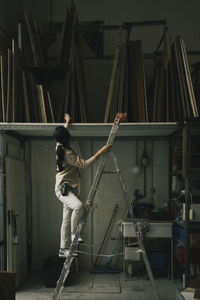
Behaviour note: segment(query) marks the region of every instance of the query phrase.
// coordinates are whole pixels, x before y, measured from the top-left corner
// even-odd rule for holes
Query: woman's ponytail
[[[64,170],[62,169],[64,169],[62,164],[65,152],[65,151],[62,145],[59,145],[57,148],[56,152],[57,156],[56,165],[57,163],[58,171],[60,172]]]
[[[57,142],[61,144],[61,145],[58,146],[56,151],[57,157],[57,158],[56,162],[58,167],[58,171],[60,172],[64,169],[62,164],[63,162],[64,157],[65,153],[65,149],[70,146],[69,145],[70,135],[68,131],[65,127],[61,126],[57,126],[59,127],[56,127],[54,132],[54,136]]]

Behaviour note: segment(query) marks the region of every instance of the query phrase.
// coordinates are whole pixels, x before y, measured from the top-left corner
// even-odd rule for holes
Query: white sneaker
[[[68,257],[69,253],[69,249],[60,249],[58,255],[60,257]]]
[[[64,249],[60,249],[58,255],[59,257],[66,258],[68,257],[70,250],[66,248]],[[73,253],[72,255],[73,257],[77,257],[79,255],[77,253]]]
[[[83,240],[80,236],[78,239],[78,243],[83,243]],[[72,243],[75,237],[75,234],[71,234],[71,237]]]

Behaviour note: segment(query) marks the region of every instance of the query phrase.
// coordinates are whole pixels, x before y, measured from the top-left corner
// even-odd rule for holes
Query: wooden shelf
[[[180,126],[176,123],[121,123],[116,137],[125,138],[151,138],[155,137],[157,139],[168,139]],[[0,130],[7,131],[12,131],[23,136],[52,136],[54,131],[55,127],[64,124],[58,123],[0,123]],[[69,129],[71,135],[75,137],[94,138],[107,138],[110,132],[113,123],[72,123]]]

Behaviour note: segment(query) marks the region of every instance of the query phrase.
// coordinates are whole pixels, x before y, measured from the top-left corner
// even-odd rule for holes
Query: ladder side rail
[[[130,205],[133,205],[134,197],[130,197],[128,193],[125,182],[124,181],[119,168],[118,165],[117,159],[113,152],[110,153],[110,154],[113,160],[116,171],[115,174],[117,174],[120,182],[126,204],[128,208],[127,209],[125,213],[124,220],[128,216],[129,210],[129,206]],[[122,236],[122,232],[120,230],[116,238],[111,251],[111,255],[113,255],[117,250],[120,240]],[[112,256],[111,258],[107,260],[107,264],[112,262]],[[131,198],[130,202],[128,206],[128,204],[129,198]]]
[[[106,154],[103,154],[103,157],[102,157],[96,172],[95,177],[86,202],[86,206],[91,206],[93,199],[95,196],[97,189],[97,187],[99,184],[103,170],[105,165],[105,161],[107,156]],[[117,133],[119,126],[120,119],[117,119],[113,125],[106,143],[106,145],[112,145],[114,141],[114,139]]]
[[[119,243],[122,237],[122,231],[119,231],[116,238],[111,251],[111,256],[112,256],[114,255],[116,250],[117,250]],[[129,209],[127,209],[124,216],[124,219],[126,219],[128,215],[129,211]],[[133,199],[132,197],[131,202],[132,204]]]
[[[112,156],[113,160],[116,170],[121,186],[124,196],[126,203],[127,208],[129,208],[129,206],[132,200],[132,198],[129,194],[125,183],[122,176],[120,169],[118,166],[117,158],[116,157],[112,151],[110,154]],[[127,211],[126,213],[128,213]]]
[[[116,135],[119,127],[119,121],[120,120],[116,121],[113,125],[108,138],[107,141],[106,145],[112,145],[114,141]]]
[[[160,300],[159,293],[158,294],[157,284],[156,286],[155,281],[151,268],[146,252],[144,245],[142,241],[141,237],[137,237],[138,243],[141,250],[142,256],[147,270],[150,281],[154,291],[155,298],[156,300]],[[140,233],[139,234],[140,236]]]
[[[58,281],[57,284],[56,288],[54,292],[52,300],[57,300],[59,299],[61,294],[64,287],[64,283],[70,271],[70,267],[74,259],[72,256],[68,256],[66,259],[64,264]]]
[[[93,181],[93,183],[89,193],[88,196],[86,203],[86,206],[91,206],[93,202],[93,200],[96,194],[97,188],[99,184],[101,177],[105,164],[106,154],[103,154],[103,157],[102,157],[96,172],[95,177]]]
[[[156,300],[160,300],[160,297],[158,291],[157,286],[155,283],[155,281],[151,268],[146,252],[146,250],[143,243],[143,239],[141,235],[141,231],[138,225],[133,212],[133,207],[131,204],[130,209],[130,213],[132,221],[132,223],[136,233],[136,237],[139,245],[139,247],[141,250],[142,255],[147,271],[148,275],[152,285],[152,287],[154,291],[154,295]],[[136,198],[135,196],[134,198]]]
[[[129,198],[131,198],[130,203],[130,214],[134,228],[135,228],[136,236],[138,243],[142,253],[143,258],[147,271],[147,272],[153,288],[155,297],[156,300],[160,300],[160,299],[157,288],[154,278],[146,252],[142,239],[140,230],[135,219],[135,217],[133,213],[133,205],[136,199],[136,197],[131,197],[129,196],[126,185],[122,177],[120,170],[118,166],[117,159],[113,153],[111,153],[117,172],[118,176],[124,195],[127,204]]]

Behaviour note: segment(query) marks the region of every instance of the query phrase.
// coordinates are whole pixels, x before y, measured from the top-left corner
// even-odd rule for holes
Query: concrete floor
[[[143,278],[130,277],[125,279],[122,273],[120,274],[92,274],[88,272],[80,272],[78,273],[73,273],[68,279],[68,286],[63,289],[60,300],[72,300],[76,299],[89,300],[128,300],[153,300],[155,299],[152,287],[150,281]],[[52,299],[54,288],[46,288],[40,273],[32,273],[25,284],[22,287],[16,294],[16,300],[48,300]],[[164,278],[155,280],[160,296],[160,300],[175,300],[176,298],[177,288],[181,287],[180,281],[172,282],[166,278]]]

